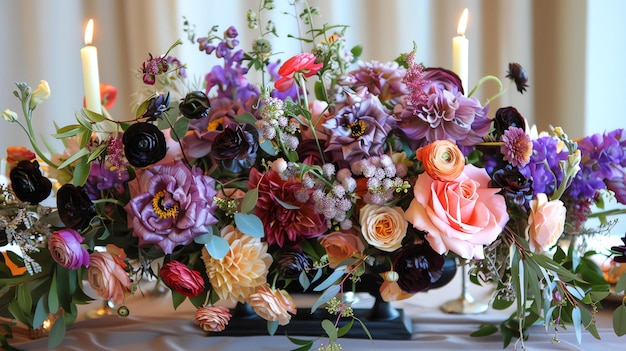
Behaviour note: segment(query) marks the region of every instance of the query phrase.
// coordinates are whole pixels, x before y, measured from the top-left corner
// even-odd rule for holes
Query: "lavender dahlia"
[[[196,236],[207,233],[207,227],[217,223],[214,213],[216,208],[212,198],[216,195],[214,179],[203,175],[201,170],[197,168],[189,169],[181,160],[171,164],[154,166],[143,171],[139,176],[135,185],[136,189],[131,188],[132,199],[125,207],[128,214],[129,225],[133,230],[133,236],[139,237],[139,245],[154,244],[161,248],[165,254],[171,254],[176,246],[190,244]]]

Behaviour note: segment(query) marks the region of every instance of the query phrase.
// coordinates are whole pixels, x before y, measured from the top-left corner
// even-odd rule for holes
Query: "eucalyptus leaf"
[[[86,108],[83,108],[82,110],[86,118],[95,123],[103,121],[107,119],[101,114],[99,114]]]
[[[107,144],[101,144],[88,156],[87,161],[89,163],[99,157],[107,148],[108,147]]]
[[[615,286],[615,293],[619,293],[625,291],[626,291],[626,273],[619,278],[619,279],[616,285]]]
[[[337,335],[339,338],[342,337],[348,333],[351,329],[354,323],[354,319],[350,319],[347,323],[342,326],[338,328]]]
[[[183,303],[186,298],[185,296],[181,294],[174,290],[171,290],[172,300],[173,305],[174,309],[176,309]]]
[[[53,349],[60,345],[65,335],[66,331],[66,323],[63,315],[61,315],[55,322],[52,327],[49,334],[48,339],[48,348]]]
[[[331,342],[336,342],[337,340],[338,334],[338,330],[336,326],[330,320],[326,319],[323,319],[321,323],[322,327],[326,333],[328,337]]]
[[[174,141],[180,141],[182,138],[186,133],[188,129],[189,124],[189,120],[186,118],[179,118],[174,124],[172,129],[170,131],[170,135]]]
[[[53,275],[50,285],[50,288],[48,294],[48,307],[49,311],[55,312],[58,311],[59,307],[59,300],[58,296],[56,272]]]
[[[271,156],[275,156],[276,154],[276,149],[275,147],[270,140],[266,139],[265,139],[259,143],[260,148],[266,153]]]
[[[311,344],[315,341],[314,340],[298,339],[287,335],[288,340],[292,343],[296,345],[313,345]]]
[[[331,286],[322,293],[313,305],[311,309],[312,313],[316,311],[320,306],[328,301],[332,298],[336,296],[340,291],[340,286],[338,285],[335,285]]]
[[[576,305],[572,311],[572,323],[574,327],[576,337],[579,344],[582,342],[582,331],[581,314],[580,307]]]
[[[73,155],[71,156],[59,165],[58,168],[61,169],[71,164],[79,159],[84,156],[88,155],[90,152],[89,148],[84,147],[77,152]]]
[[[613,327],[614,331],[617,336],[621,336],[626,335],[626,306],[622,304],[615,309],[613,313]]]
[[[76,124],[78,125],[73,125],[67,126],[61,129],[57,130],[57,133],[51,135],[55,138],[58,139],[64,139],[75,136],[79,133],[81,127],[83,126]]]
[[[25,285],[19,285],[17,288],[17,293],[18,303],[21,309],[27,313],[25,314],[30,314],[32,309],[32,300],[30,292],[28,286],[24,284]]]
[[[76,186],[83,186],[86,182],[88,178],[90,171],[91,167],[90,163],[86,162],[86,160],[83,156],[83,158],[79,159],[74,169],[72,181],[72,184]]]
[[[476,331],[470,334],[470,336],[475,337],[481,337],[491,335],[497,332],[498,330],[497,326],[489,324],[485,325],[483,325]]]
[[[215,259],[219,260],[226,256],[230,249],[228,241],[221,237],[216,235],[211,235],[209,242],[205,243],[205,247],[211,256]]]
[[[334,284],[336,284],[339,279],[342,278],[345,273],[345,267],[337,267],[326,279],[313,289],[315,290],[313,291],[321,291],[325,289]]]
[[[235,224],[240,231],[250,236],[257,238],[262,238],[264,235],[264,231],[263,224],[259,217],[253,214],[235,213],[234,218]]]
[[[39,299],[36,306],[35,311],[33,318],[33,323],[32,328],[36,329],[43,325],[43,323],[48,317],[49,312],[46,305],[47,295],[42,295]]]
[[[203,245],[211,241],[213,235],[212,232],[210,232],[208,233],[202,234],[197,236],[193,239],[195,243]]]
[[[241,206],[241,212],[247,214],[252,212],[256,206],[256,204],[258,200],[258,188],[254,188],[247,191],[242,201]]]
[[[255,124],[257,120],[255,116],[249,112],[244,112],[244,113],[234,116],[235,121],[236,121],[241,124],[250,124],[255,125]]]
[[[267,328],[269,335],[275,335],[279,325],[279,322],[277,321],[269,321],[268,319],[267,324]]]
[[[301,271],[298,278],[299,278],[299,282],[304,291],[305,291],[309,288],[311,283],[305,270]]]
[[[299,209],[301,207],[299,206],[293,205],[285,202],[276,197],[273,199],[278,202],[280,205],[286,209],[291,210]]]

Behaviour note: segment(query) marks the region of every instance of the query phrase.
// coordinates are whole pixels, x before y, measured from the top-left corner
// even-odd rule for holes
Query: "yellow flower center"
[[[209,122],[207,125],[207,131],[214,131],[220,129],[221,129],[222,124],[223,122],[223,118],[218,118],[214,120]]]
[[[357,120],[357,121],[348,125],[348,129],[349,128],[351,132],[351,136],[354,138],[359,137],[365,134],[366,128],[366,123],[361,120]]]
[[[174,218],[178,215],[179,209],[179,204],[175,201],[171,200],[166,203],[166,197],[168,194],[164,189],[155,195],[152,200],[152,204],[154,212],[162,219],[165,219],[169,217]]]

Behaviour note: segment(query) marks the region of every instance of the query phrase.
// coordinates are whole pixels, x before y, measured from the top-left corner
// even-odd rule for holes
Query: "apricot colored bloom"
[[[221,300],[229,300],[233,302],[244,302],[250,294],[254,293],[256,287],[265,283],[268,270],[272,262],[272,256],[267,252],[268,248],[267,244],[259,239],[244,234],[232,225],[228,225],[221,230],[221,236],[229,243],[230,251],[221,259],[214,259],[203,247],[202,256],[210,282],[214,290]]]
[[[367,204],[360,209],[359,221],[361,226],[361,233],[367,242],[378,249],[389,252],[395,251],[401,247],[402,241],[406,235],[408,224],[404,217],[404,211],[399,207],[392,207]]]
[[[197,309],[195,316],[195,324],[201,327],[204,331],[211,332],[219,332],[224,330],[230,320],[232,316],[230,313],[228,308],[224,306],[204,306]]]
[[[269,321],[278,321],[280,325],[287,325],[290,321],[291,317],[290,313],[295,315],[297,312],[296,306],[292,297],[284,290],[271,288],[268,283],[256,287],[256,292],[249,296],[248,303],[254,310],[256,314]]]
[[[465,164],[465,157],[456,144],[449,140],[437,140],[420,148],[416,152],[416,158],[422,162],[426,172],[431,178],[442,181],[452,181],[459,177],[463,171]]]
[[[541,193],[534,199],[530,201],[530,212],[526,229],[526,233],[530,249],[534,252],[538,253],[554,245],[563,232],[566,215],[566,208],[561,200],[554,200],[548,201],[547,194]]]
[[[295,73],[301,73],[305,77],[309,77],[314,75],[323,67],[323,63],[316,63],[316,57],[311,53],[300,53],[290,58],[278,69],[278,74],[282,77],[275,82],[275,86],[278,91],[285,91],[289,89],[293,86]]]
[[[334,232],[324,236],[320,241],[320,243],[324,248],[328,255],[330,268],[335,268],[343,261],[364,250],[364,245],[360,238],[355,233],[347,232]]]
[[[122,248],[109,244],[106,252],[95,251],[91,254],[87,271],[87,278],[90,285],[98,296],[106,300],[112,299],[115,304],[120,304],[123,300],[126,294],[130,293],[131,281],[126,271],[127,265],[123,260],[127,257]]]

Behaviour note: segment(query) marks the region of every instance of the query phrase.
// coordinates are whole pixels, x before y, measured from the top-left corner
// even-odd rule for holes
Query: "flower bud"
[[[50,94],[50,90],[47,81],[43,80],[42,79],[39,85],[32,94],[30,100],[30,104],[29,106],[31,110],[35,109],[37,105],[38,105],[49,98]]]
[[[279,158],[272,162],[271,163],[271,169],[275,171],[280,174],[282,174],[287,168],[287,163],[283,158]]]
[[[385,281],[390,282],[394,282],[398,281],[399,277],[399,274],[396,272],[392,270],[393,271],[388,271],[383,274],[383,277]]]
[[[7,109],[6,109],[2,112],[2,116],[6,121],[10,122],[14,122],[18,120],[18,116],[17,113],[11,110]]]

